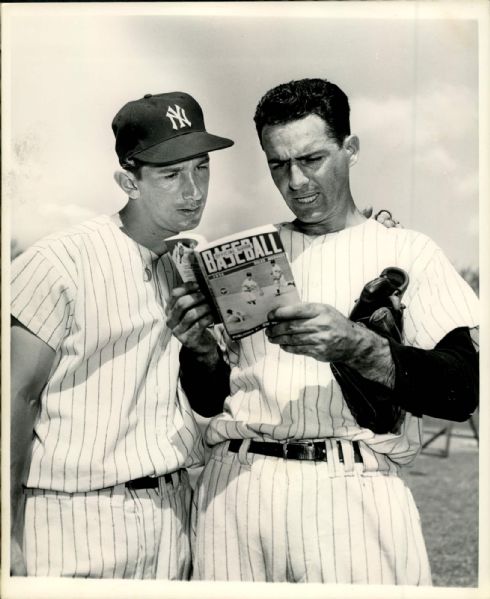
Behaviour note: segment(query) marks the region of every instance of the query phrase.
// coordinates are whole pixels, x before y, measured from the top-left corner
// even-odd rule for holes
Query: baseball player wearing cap
[[[276,295],[280,295],[282,288],[286,286],[286,281],[282,272],[282,270],[278,264],[276,264],[275,260],[270,260],[271,270],[270,272],[273,283],[276,290]]]
[[[221,328],[215,327],[230,370],[230,393],[221,412],[218,400],[205,435],[212,452],[195,489],[193,519],[193,579],[430,585],[430,570],[416,506],[398,471],[414,459],[421,446],[421,415],[425,413],[458,418],[468,417],[478,402],[478,357],[471,338],[478,316],[476,297],[432,240],[414,231],[386,227],[372,219],[367,219],[357,210],[349,186],[349,171],[358,158],[359,139],[350,133],[348,97],[334,84],[315,78],[283,84],[267,93],[256,108],[255,123],[274,182],[296,219],[278,226],[303,303],[273,310],[268,329],[232,342]],[[391,341],[346,318],[364,286],[388,266],[403,268],[411,279],[403,299],[406,305],[404,345]],[[376,384],[407,412],[397,431],[378,434],[356,422],[328,363],[342,362],[361,375],[366,385]],[[211,415],[211,404],[202,402],[192,349],[182,348],[182,383],[196,409]],[[177,303],[172,310],[186,310]]]
[[[256,305],[257,299],[257,294],[263,294],[262,290],[256,281],[252,277],[252,273],[247,271],[246,277],[243,281],[241,287],[243,297],[245,302],[248,304]]]
[[[190,95],[178,92],[146,96],[123,106],[112,122],[121,169],[114,177],[129,199],[117,216],[101,216],[37,242],[12,263],[12,388],[11,480],[12,502],[11,572],[15,575],[90,577],[187,579],[190,567],[189,527],[190,489],[186,468],[202,462],[202,441],[191,410],[178,380],[180,344],[166,324],[166,308],[178,279],[170,258],[165,252],[165,238],[194,227],[199,223],[207,198],[209,178],[209,152],[231,146],[233,141],[207,133],[200,106]]]

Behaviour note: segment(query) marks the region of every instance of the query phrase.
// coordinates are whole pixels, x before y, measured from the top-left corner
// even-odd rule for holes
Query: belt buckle
[[[315,447],[313,442],[311,440],[304,444],[304,446],[306,451],[306,455],[308,460],[314,460],[316,456],[315,455]]]
[[[282,442],[283,459],[287,459],[288,449],[288,444],[289,443],[285,442],[283,444]]]

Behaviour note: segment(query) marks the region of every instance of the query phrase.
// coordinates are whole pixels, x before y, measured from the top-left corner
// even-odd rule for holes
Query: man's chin
[[[294,224],[296,228],[306,234],[315,235],[322,235],[327,233],[334,232],[339,229],[334,224],[325,218],[305,217],[305,215],[297,215]]]
[[[201,214],[191,215],[188,217],[184,219],[183,218],[180,225],[182,231],[185,230],[192,230],[199,226],[200,223],[202,218],[202,212]]]
[[[310,226],[321,225],[325,219],[321,215],[315,214],[307,214],[297,211],[295,213],[296,219],[299,223]]]

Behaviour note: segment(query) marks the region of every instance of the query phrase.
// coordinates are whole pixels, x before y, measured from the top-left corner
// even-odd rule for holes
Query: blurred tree
[[[10,245],[10,250],[11,260],[14,260],[23,250],[23,248],[21,248],[19,243],[17,239],[15,238],[11,238]]]
[[[479,294],[479,269],[472,267],[464,267],[458,272],[465,280],[470,285],[477,295]]]

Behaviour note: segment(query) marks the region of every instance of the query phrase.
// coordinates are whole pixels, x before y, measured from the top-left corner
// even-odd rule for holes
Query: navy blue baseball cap
[[[177,163],[216,150],[232,146],[234,142],[230,139],[210,134],[206,131],[202,109],[196,100],[188,94],[181,92],[146,94],[143,98],[129,102],[122,107],[112,121],[112,129],[116,137],[115,149],[122,167],[131,165],[133,158],[144,162],[163,165]]]

